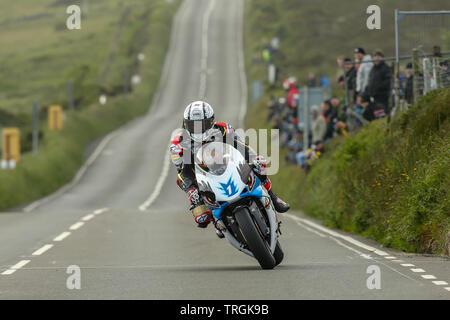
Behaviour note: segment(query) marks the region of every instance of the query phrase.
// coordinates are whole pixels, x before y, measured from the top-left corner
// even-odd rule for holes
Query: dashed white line
[[[34,256],[40,255],[44,253],[50,249],[55,245],[52,244],[47,244],[45,245],[31,254]]]
[[[69,227],[71,228],[68,229],[72,230],[76,230],[80,228],[80,227],[84,225],[84,222],[78,222],[76,223]]]
[[[401,264],[401,266],[406,267],[413,267],[416,265],[408,263],[403,263],[405,264]]]
[[[403,263],[404,261],[395,257],[396,256],[391,256],[387,253],[367,245],[361,242],[356,240],[349,236],[346,236],[332,230],[313,222],[306,219],[301,218],[297,216],[289,214],[283,214],[289,217],[296,221],[297,225],[298,225],[322,237],[325,235],[320,232],[322,232],[329,234],[331,239],[343,246],[357,253],[361,256],[367,259],[374,259],[370,255],[364,254],[355,249],[344,244],[335,238],[340,238],[345,240],[350,243],[367,250],[375,253],[381,256],[390,261],[400,263],[401,266],[406,267],[415,267],[415,265],[410,263]],[[447,281],[434,280],[436,281],[432,281],[434,285],[443,286],[448,285]],[[425,274],[420,276],[424,279],[429,280],[436,279],[435,275]],[[421,268],[410,268],[411,271],[415,273],[425,273],[426,271]],[[321,231],[319,232],[307,227],[306,225],[310,226]],[[450,287],[445,287],[444,290],[450,291]],[[399,273],[412,280],[414,280],[401,273]],[[397,272],[397,270],[390,268]]]
[[[53,239],[53,241],[54,241],[58,242],[63,240],[71,234],[71,232],[64,232],[62,233]]]
[[[432,281],[434,284],[439,286],[443,285],[447,285],[449,284],[445,281],[441,281],[437,280],[439,281]]]
[[[17,263],[17,264],[13,266],[9,269],[3,272],[2,275],[8,275],[12,274],[17,270],[21,268],[30,262],[30,260],[23,260]]]
[[[84,221],[88,221],[92,219],[93,217],[94,219],[94,214],[89,214],[85,216],[80,220]]]
[[[95,215],[99,215],[109,210],[109,208],[103,208],[101,209],[95,210],[94,213]]]
[[[139,206],[139,210],[142,211],[146,211],[157,198],[159,195],[163,186],[167,176],[168,176],[170,163],[169,159],[169,155],[168,151],[165,155],[164,159],[163,168],[162,172],[157,182],[154,190],[150,196],[143,204]]]

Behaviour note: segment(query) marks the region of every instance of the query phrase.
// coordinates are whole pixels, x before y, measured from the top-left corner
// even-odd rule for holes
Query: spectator
[[[317,83],[316,82],[316,78],[315,74],[311,73],[308,75],[307,86],[310,87],[316,87]]]
[[[378,118],[385,116],[385,112],[384,109],[380,106],[371,101],[370,97],[368,94],[365,94],[361,95],[361,105],[364,109],[363,113],[363,117],[368,121],[372,121]]]
[[[390,109],[388,108],[390,92],[392,73],[391,69],[383,60],[384,56],[382,52],[377,51],[374,55],[375,64],[371,70],[369,76],[369,81],[368,85],[366,89],[368,95],[374,99],[375,103],[381,105],[386,113]]]
[[[287,145],[288,149],[288,153],[286,155],[286,161],[289,163],[297,163],[296,156],[298,153],[302,151],[302,147],[303,135],[302,131],[297,130],[297,131],[293,138]]]
[[[325,120],[326,120],[327,128],[324,138],[324,141],[327,141],[333,137],[333,134],[332,127],[330,124],[330,120],[332,117],[332,108],[330,100],[326,100],[322,102],[321,108],[322,114]]]
[[[358,61],[359,65],[357,72],[356,81],[356,90],[358,94],[364,92],[368,84],[369,80],[369,75],[371,70],[373,66],[373,62],[367,62],[373,59],[371,56],[365,53],[365,50],[362,48],[355,48],[354,51],[355,60]]]
[[[339,110],[340,100],[336,97],[334,97],[330,99],[331,100],[324,102],[328,104],[329,104],[328,112],[326,114],[327,121],[327,125],[326,138],[330,139],[334,136],[336,128],[336,124],[339,119]]]
[[[355,100],[356,96],[356,85],[357,71],[355,67],[350,58],[346,58],[344,59],[345,65],[345,75],[344,79],[347,87],[347,89],[350,93],[350,97],[348,98],[351,98],[350,105],[351,103],[352,105]]]
[[[314,105],[311,110],[312,114],[312,143],[316,145],[320,144],[324,139],[327,129],[327,124],[325,116],[321,114],[320,110],[318,106]]]
[[[412,104],[414,99],[413,84],[414,77],[414,73],[411,62],[409,62],[406,66],[405,72],[406,74],[405,96],[405,100],[406,100],[408,104]]]
[[[298,112],[299,94],[299,90],[296,82],[292,81],[289,85],[289,89],[287,91],[287,102],[290,108],[290,113],[296,120]]]

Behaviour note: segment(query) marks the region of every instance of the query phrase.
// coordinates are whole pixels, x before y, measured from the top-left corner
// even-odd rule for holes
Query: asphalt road
[[[281,240],[285,253],[285,261],[274,270],[263,271],[253,259],[235,250],[224,240],[217,238],[211,226],[206,230],[196,228],[189,213],[185,196],[175,184],[176,171],[168,165],[167,146],[171,131],[181,124],[182,109],[191,101],[204,98],[216,108],[217,119],[227,121],[238,127],[242,125],[242,116],[245,112],[246,90],[242,59],[242,30],[243,0],[185,0],[175,18],[171,46],[166,60],[159,90],[147,115],[120,129],[100,144],[84,174],[70,187],[21,211],[0,213],[0,299],[315,299],[450,299],[450,262],[447,258],[407,254],[383,248],[373,241],[324,228],[319,224],[298,214],[281,215],[283,233]],[[67,268],[73,264],[81,268],[81,289],[67,289]],[[367,289],[368,266],[379,266],[381,289]]]

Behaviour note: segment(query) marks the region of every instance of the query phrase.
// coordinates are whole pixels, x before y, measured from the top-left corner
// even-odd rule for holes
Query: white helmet
[[[193,140],[197,142],[201,142],[205,140],[208,136],[209,130],[213,128],[214,122],[214,112],[212,107],[208,103],[201,101],[195,101],[188,105],[185,110],[184,113],[183,128],[187,130]]]

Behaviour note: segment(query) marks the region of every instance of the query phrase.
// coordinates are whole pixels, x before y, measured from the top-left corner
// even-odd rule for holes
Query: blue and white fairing
[[[204,200],[213,212],[215,218],[221,225],[221,217],[224,210],[230,204],[243,198],[250,197],[257,198],[265,208],[270,222],[271,235],[270,248],[274,253],[277,236],[276,232],[278,225],[276,215],[268,193],[262,186],[260,181],[253,173],[250,167],[245,160],[241,153],[230,145],[220,142],[213,142],[203,146],[196,152],[195,163],[195,171],[197,183],[202,194],[211,195],[212,199],[204,195]],[[254,255],[242,247],[234,237],[228,232],[224,232],[225,236],[234,247],[252,256]]]
[[[205,192],[212,192],[215,196],[215,202],[209,201],[205,199],[207,203],[213,211],[216,218],[220,218],[220,214],[227,205],[247,196],[254,196],[261,197],[262,193],[259,181],[255,183],[250,191],[247,182],[251,170],[241,153],[230,145],[219,142],[212,142],[202,147],[197,153],[195,167],[197,182],[199,186],[199,190]]]

